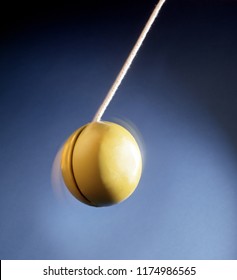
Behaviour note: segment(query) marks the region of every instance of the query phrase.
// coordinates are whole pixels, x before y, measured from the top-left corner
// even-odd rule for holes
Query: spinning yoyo
[[[139,182],[142,171],[142,156],[138,145],[133,135],[124,127],[115,123],[101,121],[102,116],[127,72],[141,45],[151,27],[165,0],[160,0],[152,13],[143,30],[106,97],[95,116],[93,121],[77,129],[68,139],[64,144],[61,154],[61,161],[60,166],[64,182],[71,193],[75,197],[80,201],[91,206],[109,206],[121,202],[130,196],[136,188]]]

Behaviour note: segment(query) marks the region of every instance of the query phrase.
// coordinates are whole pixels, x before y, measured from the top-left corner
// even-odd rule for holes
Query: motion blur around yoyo
[[[135,139],[130,132],[120,125],[110,122],[101,122],[101,118],[125,76],[161,8],[166,0],[159,0],[128,57],[101,105],[98,110],[92,122],[76,130],[69,138],[64,145],[62,152],[61,165],[62,175],[65,183],[71,193],[78,199],[86,204],[93,206],[106,206],[118,203],[129,197],[134,191],[137,186],[141,176],[142,168],[142,159],[139,147]]]
[[[80,201],[91,206],[107,206],[116,204],[128,198],[135,190],[139,182],[142,171],[142,156],[138,145],[133,135],[121,125],[111,122],[101,122],[93,122],[81,127],[72,134],[64,144],[61,155],[61,168],[63,179],[69,191]]]

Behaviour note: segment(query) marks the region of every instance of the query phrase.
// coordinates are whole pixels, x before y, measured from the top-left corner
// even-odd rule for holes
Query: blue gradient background
[[[142,136],[145,154],[145,164],[142,179],[133,196],[121,204],[106,208],[94,208],[81,204],[65,191],[65,200],[60,200],[54,192],[51,182],[51,169],[55,155],[67,137],[76,129],[91,120],[126,58],[156,2],[152,0],[147,1],[112,1],[108,3],[104,0],[73,3],[65,2],[56,5],[44,4],[19,4],[6,6],[3,11],[0,51],[0,97],[1,134],[0,143],[0,259],[237,259],[237,134],[236,130],[237,110],[237,81],[236,77],[237,59],[237,1],[182,1],[168,0],[145,42],[134,63],[102,119],[112,121],[117,118],[134,124]]]

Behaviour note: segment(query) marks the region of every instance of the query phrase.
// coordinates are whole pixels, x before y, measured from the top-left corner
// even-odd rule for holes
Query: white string
[[[160,0],[153,11],[144,28],[128,57],[118,75],[103,102],[99,108],[93,120],[95,122],[99,122],[106,109],[109,104],[122,81],[126,74],[134,59],[144,40],[151,27],[163,5],[166,0]]]

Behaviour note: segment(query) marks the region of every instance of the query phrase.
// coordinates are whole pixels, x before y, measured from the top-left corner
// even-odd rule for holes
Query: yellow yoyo
[[[135,139],[129,131],[120,125],[110,122],[92,122],[76,130],[68,139],[64,145],[62,152],[61,164],[61,168],[64,181],[68,189],[77,199],[86,204],[93,206],[109,206],[121,202],[130,196],[136,188],[140,180],[142,169],[142,159],[139,147]]]

